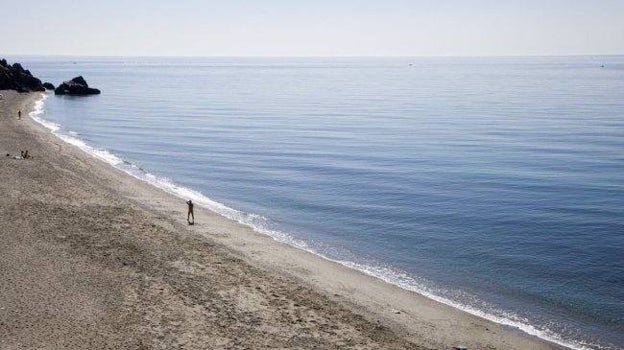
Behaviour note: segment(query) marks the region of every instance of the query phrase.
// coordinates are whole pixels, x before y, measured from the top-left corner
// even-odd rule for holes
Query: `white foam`
[[[531,325],[528,320],[508,311],[496,310],[495,313],[486,312],[466,304],[461,303],[441,296],[437,293],[425,283],[419,281],[403,272],[398,272],[391,268],[374,266],[356,263],[349,261],[333,260],[345,266],[361,271],[366,274],[377,278],[389,283],[420,294],[439,302],[461,310],[468,313],[488,320],[497,323],[517,328],[526,333],[569,348],[579,350],[591,350],[597,348],[604,348],[596,344],[585,344],[575,341],[571,341],[564,339],[554,331],[547,329],[539,329]],[[585,345],[593,346],[591,348]]]
[[[50,95],[44,94],[41,99],[35,102],[34,109],[29,114],[29,116],[40,124],[49,129],[54,133],[60,129],[59,125],[41,118],[40,117],[44,112],[43,108],[45,99]]]
[[[94,148],[78,138],[79,134],[71,131],[63,133],[59,125],[41,118],[44,113],[44,101],[49,95],[44,95],[42,99],[36,102],[34,110],[28,114],[36,121],[50,130],[55,135],[64,141],[113,166],[140,180],[145,181],[166,192],[182,199],[191,199],[198,205],[251,228],[255,231],[269,236],[278,241],[312,253],[328,260],[362,272],[368,275],[410,291],[415,292],[431,299],[493,322],[517,328],[526,333],[569,348],[579,350],[590,350],[601,347],[595,344],[583,344],[579,342],[566,340],[554,332],[548,329],[539,329],[529,324],[528,320],[509,312],[500,310],[495,313],[489,313],[471,306],[443,297],[432,288],[424,281],[420,281],[405,273],[386,267],[362,264],[351,261],[332,259],[315,250],[304,241],[296,239],[287,233],[268,228],[268,219],[260,215],[242,212],[210,199],[200,192],[177,184],[169,179],[156,176],[141,169],[129,162],[124,161],[107,150]]]

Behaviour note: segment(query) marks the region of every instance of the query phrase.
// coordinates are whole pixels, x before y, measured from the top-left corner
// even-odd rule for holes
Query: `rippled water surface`
[[[624,349],[624,61],[624,57],[491,58],[364,58],[335,59],[222,58],[198,59],[168,58],[70,58],[36,57],[19,58],[34,74],[57,84],[80,73],[104,94],[88,98],[48,97],[42,117],[61,126],[57,134],[113,157],[112,163],[182,196],[190,198],[260,230],[379,277],[497,321],[518,326],[528,332],[578,347]]]

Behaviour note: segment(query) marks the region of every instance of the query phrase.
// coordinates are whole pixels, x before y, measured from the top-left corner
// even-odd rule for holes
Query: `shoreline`
[[[26,134],[46,146],[55,146],[59,151],[45,154],[46,160],[58,171],[67,170],[67,164],[83,166],[83,177],[89,177],[89,186],[95,186],[120,202],[129,201],[134,208],[151,215],[179,234],[199,237],[224,248],[230,254],[253,266],[257,266],[265,274],[284,276],[293,280],[296,286],[302,285],[327,297],[333,302],[363,316],[370,322],[386,326],[400,339],[423,346],[437,348],[447,348],[461,344],[469,348],[542,349],[561,349],[562,347],[522,332],[518,329],[498,324],[435,301],[427,297],[390,284],[364,273],[311,253],[277,241],[270,237],[254,231],[207,209],[196,207],[197,224],[192,227],[185,226],[185,210],[184,201],[118,169],[105,163],[94,160],[93,156],[61,140],[30,118],[22,118],[28,120],[20,125]],[[71,158],[70,162],[63,162],[62,158]],[[35,103],[30,95],[30,106]],[[42,157],[37,155],[35,161]],[[189,269],[185,265],[182,270]]]

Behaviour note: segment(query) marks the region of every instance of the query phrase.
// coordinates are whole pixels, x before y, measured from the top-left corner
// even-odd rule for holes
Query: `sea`
[[[164,57],[28,57],[7,57],[20,62],[35,75],[56,85],[80,74],[103,94],[85,97],[46,96],[32,116],[59,137],[106,162],[179,197],[205,207],[281,241],[468,312],[575,349],[624,349],[624,56],[532,57],[412,57],[282,58],[228,57],[196,58]]]

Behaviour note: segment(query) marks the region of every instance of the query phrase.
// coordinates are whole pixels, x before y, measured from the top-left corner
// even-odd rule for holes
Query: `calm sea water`
[[[128,172],[282,240],[466,310],[578,348],[624,349],[624,57],[487,58],[363,58],[337,59],[221,58],[199,59],[167,58],[91,58],[35,57],[19,58],[34,74],[55,84],[82,73],[90,84],[103,90],[100,96],[77,98],[51,96],[45,101],[43,119],[57,124],[56,134]]]

